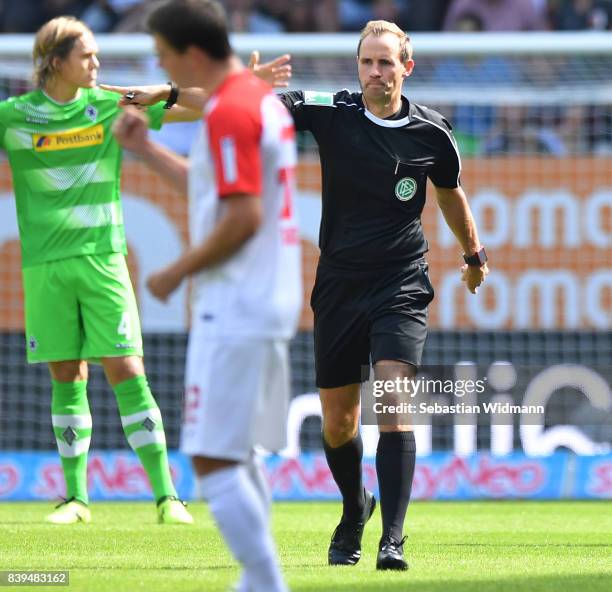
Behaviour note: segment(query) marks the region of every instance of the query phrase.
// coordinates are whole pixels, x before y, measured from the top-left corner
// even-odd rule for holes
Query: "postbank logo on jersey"
[[[418,186],[416,181],[411,177],[404,177],[397,182],[395,188],[395,194],[397,198],[401,201],[409,201],[416,193]]]
[[[88,128],[84,128],[57,133],[37,134],[33,134],[33,147],[36,152],[64,150],[92,146],[102,144],[104,140],[104,129],[102,123]]]

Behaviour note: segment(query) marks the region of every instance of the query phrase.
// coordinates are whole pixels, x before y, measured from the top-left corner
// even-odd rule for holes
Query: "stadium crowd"
[[[444,104],[434,98],[450,85],[459,84],[474,88],[512,88],[537,95],[542,88],[573,87],[580,81],[594,78],[594,67],[602,77],[612,64],[608,58],[587,62],[579,56],[562,56],[552,60],[532,56],[527,59],[519,59],[508,56],[492,56],[470,59],[459,56],[419,59],[410,83],[439,91],[427,100],[451,121],[463,156],[494,156],[518,154],[546,154],[560,156],[575,154],[608,154],[612,152],[612,108],[599,102],[546,107],[529,100],[523,105],[505,105],[498,100],[489,104]],[[609,30],[612,26],[612,0],[293,0],[223,0],[233,31],[257,33],[359,31],[369,19],[383,19],[396,22],[406,31],[464,31]],[[0,0],[0,33],[33,32],[44,22],[60,14],[71,14],[83,19],[95,33],[143,31],[144,16],[155,0]],[[313,60],[309,58],[296,58],[293,63],[295,73],[311,71],[319,81],[335,79],[339,72],[353,71],[347,60]],[[190,137],[180,125],[175,129],[162,131],[161,139],[183,154],[190,144]],[[0,79],[0,97],[25,91],[29,83],[25,80],[22,86]],[[308,138],[300,138],[300,149],[309,147]]]
[[[610,30],[612,26],[612,0],[316,0],[223,0],[233,31],[254,33],[359,31],[369,19],[383,19],[395,22],[407,31],[474,30],[497,31],[564,30]],[[96,33],[141,31],[148,6],[153,0],[0,0],[0,33],[35,32],[42,23],[58,15],[69,14],[79,17]]]

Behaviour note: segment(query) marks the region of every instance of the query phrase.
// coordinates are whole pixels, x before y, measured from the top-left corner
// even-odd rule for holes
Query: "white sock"
[[[251,592],[287,592],[280,570],[273,541],[269,531],[267,518],[258,494],[244,466],[234,466],[213,472],[199,479],[200,491],[209,504],[209,508],[227,544],[235,558],[242,564]]]
[[[269,519],[272,500],[272,496],[267,479],[264,472],[262,457],[254,450],[253,450],[245,466],[248,472],[248,474],[259,496],[267,516]]]
[[[255,451],[257,450],[252,450],[248,460],[245,465],[248,475],[252,482],[258,494],[269,522],[272,499],[272,494],[264,471],[263,460],[262,456]],[[236,588],[237,592],[250,592],[251,588],[247,573],[243,571]]]
[[[251,590],[250,583],[247,576],[246,572],[242,570],[240,578],[234,589],[233,588],[234,592],[250,592]]]

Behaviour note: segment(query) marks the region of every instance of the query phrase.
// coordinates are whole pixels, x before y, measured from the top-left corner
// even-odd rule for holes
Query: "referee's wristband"
[[[464,261],[468,266],[481,267],[485,265],[488,260],[488,258],[484,247],[480,246],[482,247],[475,253],[469,256],[465,254],[463,256]]]
[[[164,109],[169,109],[176,104],[179,94],[179,87],[171,81],[167,82],[171,86],[167,101],[164,105]]]

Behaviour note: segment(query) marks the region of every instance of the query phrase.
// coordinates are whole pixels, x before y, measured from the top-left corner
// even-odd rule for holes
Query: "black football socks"
[[[416,448],[414,434],[411,430],[407,432],[381,432],[379,440],[376,457],[376,465],[380,494],[380,501],[383,525],[383,536],[389,533],[398,543],[402,538],[404,521],[410,497],[415,465],[415,456]]]
[[[363,444],[359,431],[354,438],[336,448],[330,447],[323,436],[323,446],[328,464],[335,481],[342,495],[343,501],[343,519],[356,522],[361,521],[363,517],[365,502],[361,463],[363,454]]]

